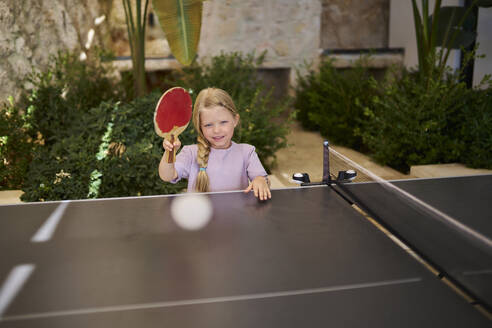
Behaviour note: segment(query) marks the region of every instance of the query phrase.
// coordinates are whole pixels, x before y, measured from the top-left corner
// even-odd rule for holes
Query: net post
[[[322,182],[328,184],[332,183],[331,182],[330,172],[329,157],[329,143],[326,139],[323,143],[323,177]]]

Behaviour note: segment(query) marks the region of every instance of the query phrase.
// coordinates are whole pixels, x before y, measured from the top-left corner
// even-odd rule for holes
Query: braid
[[[210,143],[206,139],[203,134],[200,124],[200,113],[202,109],[213,106],[220,106],[228,110],[236,117],[237,113],[234,103],[231,97],[223,90],[215,88],[206,88],[199,92],[195,101],[193,112],[193,123],[195,130],[198,134],[197,139],[198,152],[197,157],[197,162],[200,168],[196,180],[195,187],[195,191],[200,192],[206,192],[210,191],[209,184],[209,177],[205,169],[207,168],[208,164],[209,156],[211,149]]]
[[[210,146],[206,140],[203,137],[199,136],[197,138],[198,143],[197,144],[198,148],[197,161],[201,169],[202,168],[206,168],[208,164],[208,160],[210,152]],[[195,188],[196,192],[209,192],[209,179],[208,175],[205,170],[200,170],[197,176]]]

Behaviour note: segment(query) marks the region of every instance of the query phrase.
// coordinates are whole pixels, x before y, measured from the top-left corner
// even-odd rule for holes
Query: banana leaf
[[[154,11],[165,34],[171,50],[174,56],[181,64],[186,66],[192,63],[196,56],[200,37],[202,14],[202,0],[153,0],[152,3]]]

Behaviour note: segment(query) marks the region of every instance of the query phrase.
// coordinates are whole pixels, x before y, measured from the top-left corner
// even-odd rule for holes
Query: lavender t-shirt
[[[232,142],[230,147],[226,149],[217,149],[211,148],[209,156],[208,165],[206,171],[209,177],[209,183],[210,191],[221,191],[242,190],[247,188],[249,184],[248,179],[251,180],[258,176],[268,176],[260,161],[255,151],[255,147],[248,144],[237,144]],[[194,191],[195,182],[199,171],[199,166],[197,162],[197,157],[198,145],[191,145],[189,146],[184,146],[176,157],[175,168],[177,172],[178,176],[172,183],[177,183],[181,178],[188,179],[188,191]]]

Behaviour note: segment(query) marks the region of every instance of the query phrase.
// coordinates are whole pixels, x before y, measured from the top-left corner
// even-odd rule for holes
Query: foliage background
[[[186,180],[175,185],[163,182],[158,176],[158,165],[163,153],[162,139],[154,133],[153,118],[155,105],[162,93],[161,89],[129,101],[132,91],[128,80],[116,82],[108,77],[111,73],[100,60],[78,61],[74,55],[63,53],[53,59],[53,64],[47,71],[33,74],[30,78],[34,87],[19,104],[6,106],[10,111],[17,113],[18,120],[8,120],[9,124],[17,126],[16,132],[23,138],[10,135],[8,139],[24,146],[16,152],[27,156],[21,165],[9,165],[10,175],[18,178],[17,187],[21,187],[24,192],[21,200],[30,201],[149,195],[175,193],[180,192],[186,187]],[[256,68],[261,63],[262,57],[232,53],[211,58],[208,64],[195,64],[173,75],[165,82],[171,85],[181,85],[193,91],[193,98],[203,88],[210,86],[222,87],[232,95],[241,116],[241,123],[235,132],[235,141],[253,144],[267,169],[274,165],[276,150],[286,146],[289,119],[287,98],[272,105],[270,93],[259,79]],[[183,144],[195,144],[196,134],[191,125],[180,137]],[[9,148],[2,146],[2,152],[7,153]],[[284,119],[275,119],[284,114]]]
[[[54,57],[52,66],[46,71],[32,74],[29,79],[35,88],[26,91],[20,102],[3,104],[0,111],[0,189],[23,189],[22,201],[31,201],[163,194],[180,192],[185,188],[186,180],[174,185],[161,182],[157,170],[162,153],[162,140],[154,133],[153,122],[154,109],[162,90],[131,100],[132,88],[127,79],[118,82],[111,78],[111,71],[101,61],[101,54],[81,63],[73,54],[61,53]],[[331,141],[371,154],[378,162],[405,172],[414,164],[461,162],[469,166],[492,169],[492,89],[490,80],[485,79],[478,88],[468,89],[458,74],[448,72],[444,80],[430,77],[424,84],[417,72],[399,69],[380,81],[373,80],[362,60],[353,70],[341,72],[335,69],[330,61],[325,61],[318,70],[300,78],[295,103],[298,118],[306,127],[318,130]],[[212,86],[227,90],[233,98],[241,116],[241,122],[235,132],[234,141],[254,144],[261,160],[268,170],[275,164],[275,152],[286,146],[286,137],[294,112],[289,109],[292,99],[271,99],[271,93],[257,76],[257,68],[265,58],[252,54],[229,53],[210,58],[203,64],[194,64],[170,75],[164,83],[182,86],[190,90],[194,99],[201,89]],[[192,125],[180,136],[183,144],[195,143],[196,134]]]
[[[492,168],[492,128],[491,83],[487,76],[476,88],[468,89],[462,78],[462,73],[447,71],[444,80],[437,74],[423,77],[417,72],[399,67],[389,71],[384,80],[378,81],[368,75],[369,71],[362,60],[349,74],[336,70],[331,61],[325,61],[317,72],[312,71],[305,78],[301,78],[297,89],[296,108],[299,112],[298,117],[305,127],[317,130],[334,143],[351,147],[359,151],[367,153],[380,164],[387,165],[406,173],[412,165],[433,164],[459,162],[475,168]]]
[[[372,98],[380,92],[376,86],[376,82],[369,70],[367,64],[367,56],[357,61],[353,69],[339,70],[333,64],[333,60],[325,59],[320,65],[318,71],[310,70],[306,76],[298,75],[298,85],[296,89],[296,95],[295,106],[298,110],[297,117],[305,128],[318,131],[332,142],[357,149],[362,149],[362,139],[355,131],[359,131],[362,123],[363,113],[367,111]]]

